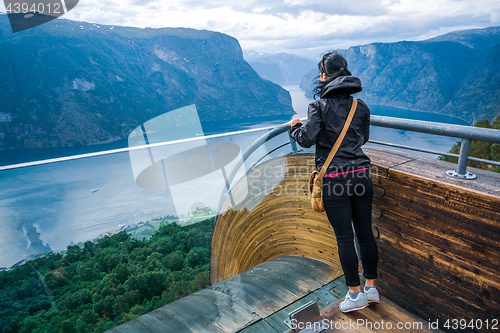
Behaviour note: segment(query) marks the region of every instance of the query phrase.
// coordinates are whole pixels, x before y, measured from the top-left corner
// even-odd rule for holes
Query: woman
[[[340,305],[340,311],[345,312],[363,309],[370,303],[379,303],[379,294],[375,286],[377,272],[378,250],[372,233],[371,218],[371,210],[373,194],[373,186],[370,174],[370,159],[363,153],[361,146],[369,140],[370,110],[363,101],[358,100],[358,105],[348,130],[323,179],[323,199],[326,213],[336,235],[340,259],[349,291],[344,300]],[[291,121],[290,136],[302,146],[306,148],[316,145],[316,169],[320,171],[344,125],[353,102],[352,94],[362,91],[360,80],[348,71],[347,62],[341,54],[332,51],[324,55],[319,63],[320,77],[316,84],[314,97],[319,95],[320,99],[310,103],[308,110],[308,121],[303,125],[298,118]],[[362,293],[358,271],[358,260],[355,249],[352,225],[354,225],[360,248],[360,254],[366,283]]]

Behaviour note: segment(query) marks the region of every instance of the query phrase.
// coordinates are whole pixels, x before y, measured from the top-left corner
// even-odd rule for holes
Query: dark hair
[[[313,97],[320,96],[323,88],[336,78],[341,76],[352,75],[349,71],[347,62],[343,56],[339,52],[331,51],[324,54],[321,60],[318,64],[320,75],[324,73],[327,77],[326,81],[321,81],[319,76],[316,77],[314,82],[315,86],[313,90]]]

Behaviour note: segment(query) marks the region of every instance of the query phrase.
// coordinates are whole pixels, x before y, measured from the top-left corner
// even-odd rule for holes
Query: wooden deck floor
[[[335,264],[327,265],[314,259],[292,256],[285,256],[272,259],[206,289],[197,292],[139,317],[109,331],[115,333],[231,333],[283,333],[291,329],[284,323],[291,312],[310,302],[316,302],[321,312],[323,323],[330,323],[331,328],[322,332],[433,332],[425,321],[383,297],[380,304],[370,306],[362,310],[345,314],[341,313],[338,306],[348,290],[343,276],[338,277],[339,267]],[[360,275],[361,283],[365,281]]]
[[[314,293],[292,304],[270,316],[247,327],[238,333],[295,333],[300,332],[299,328],[295,331],[291,330],[286,331],[284,323],[288,313],[301,306],[309,301],[317,301],[321,310],[320,314],[322,318],[319,324],[326,328],[322,333],[344,332],[355,333],[380,332],[405,332],[410,333],[415,332],[422,333],[431,332],[438,333],[444,331],[431,327],[430,323],[404,309],[388,299],[382,296],[379,304],[373,304],[362,310],[346,313],[342,313],[339,309],[339,304],[345,297],[340,297],[339,293],[345,294],[348,289],[341,285],[345,283],[337,279]],[[334,303],[328,302],[333,299],[337,299]]]
[[[329,326],[333,326],[333,329],[326,329],[323,333],[338,332],[360,333],[371,332],[442,332],[441,330],[435,329],[431,329],[429,323],[402,308],[386,298],[382,296],[379,304],[370,305],[365,309],[348,313],[342,313],[339,309],[339,304],[343,298],[328,306],[321,311],[321,315],[325,321],[329,322]]]

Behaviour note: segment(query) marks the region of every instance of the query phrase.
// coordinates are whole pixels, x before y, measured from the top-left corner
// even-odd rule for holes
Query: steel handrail
[[[61,162],[92,157],[114,154],[123,152],[127,152],[144,149],[148,149],[152,148],[196,141],[216,138],[251,133],[269,129],[273,129],[277,126],[269,126],[260,128],[243,130],[196,137],[156,143],[110,150],[63,157],[29,162],[3,166],[0,166],[0,171],[15,169],[46,164]]]
[[[367,141],[376,144],[384,144],[389,146],[434,154],[439,155],[459,158],[457,170],[447,172],[448,175],[456,178],[467,179],[473,179],[477,177],[466,170],[468,160],[491,164],[500,166],[499,162],[471,157],[469,157],[471,140],[485,141],[495,143],[500,143],[500,130],[491,129],[460,125],[433,122],[391,117],[371,115],[370,120],[370,125],[374,126],[404,130],[444,136],[462,138],[462,142],[460,155],[453,154],[445,152],[439,152],[412,147],[392,144],[371,140]],[[228,178],[230,184],[245,160],[258,148],[263,144],[279,134],[286,132],[289,128],[288,123],[275,128],[270,132],[265,134],[256,140],[243,154],[242,161],[233,170]],[[300,121],[307,121],[307,118],[301,118]]]
[[[402,145],[389,143],[373,140],[369,140],[369,143],[388,146],[391,147],[398,148],[415,151],[433,154],[443,156],[455,158],[459,158],[459,155],[457,154],[443,152],[439,152],[432,150],[417,148],[409,146]],[[468,160],[472,161],[477,162],[499,166],[500,166],[500,162],[489,160],[468,156]]]
[[[407,119],[381,116],[371,116],[370,120],[371,125],[383,127],[438,135],[452,137],[462,138],[460,149],[460,154],[458,157],[458,164],[456,170],[447,171],[446,174],[452,177],[463,179],[476,179],[475,175],[467,171],[467,164],[468,160],[475,160],[480,162],[498,165],[495,161],[484,160],[469,157],[470,152],[471,140],[483,141],[500,144],[500,130],[468,126],[459,125]]]
[[[425,133],[451,137],[496,143],[500,143],[500,130],[469,126],[450,124],[427,121],[413,120],[409,119],[372,115],[370,118],[370,124],[374,126]]]
[[[500,165],[498,162],[494,161],[481,159],[469,156],[471,140],[483,141],[500,144],[500,130],[458,125],[391,117],[371,115],[370,120],[370,125],[380,127],[411,131],[450,137],[462,138],[460,155],[451,154],[443,152],[443,153],[406,146],[384,143],[373,141],[368,141],[377,144],[383,144],[399,148],[406,149],[459,158],[457,169],[448,173],[451,176],[464,179],[475,178],[475,176],[466,170],[468,160],[496,165]],[[228,136],[261,131],[269,129],[271,130],[256,141],[243,153],[243,160],[246,160],[246,158],[265,142],[278,135],[288,130],[289,126],[285,124],[278,126],[270,126],[261,128],[251,129],[178,140],[157,143],[99,152],[71,156],[37,161],[4,166],[0,166],[0,171],[72,160],[136,150],[169,145],[180,143]],[[301,118],[302,121],[306,121],[306,118]]]

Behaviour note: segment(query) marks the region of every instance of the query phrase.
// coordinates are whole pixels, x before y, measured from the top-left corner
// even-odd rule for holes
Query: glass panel
[[[2,230],[0,237],[0,267],[0,324],[6,332],[36,328],[42,331],[101,332],[208,286],[210,251],[215,218],[219,211],[239,204],[251,189],[245,178],[248,171],[274,157],[290,153],[292,149],[287,131],[264,141],[243,161],[244,154],[256,140],[269,134],[269,129],[234,134],[205,137],[194,105],[158,117],[138,127],[129,137],[129,151],[22,168],[0,171],[0,226]],[[242,188],[227,201],[228,191],[237,184]],[[274,175],[271,181],[278,183],[284,176]],[[221,207],[222,202],[229,202],[229,206]]]

